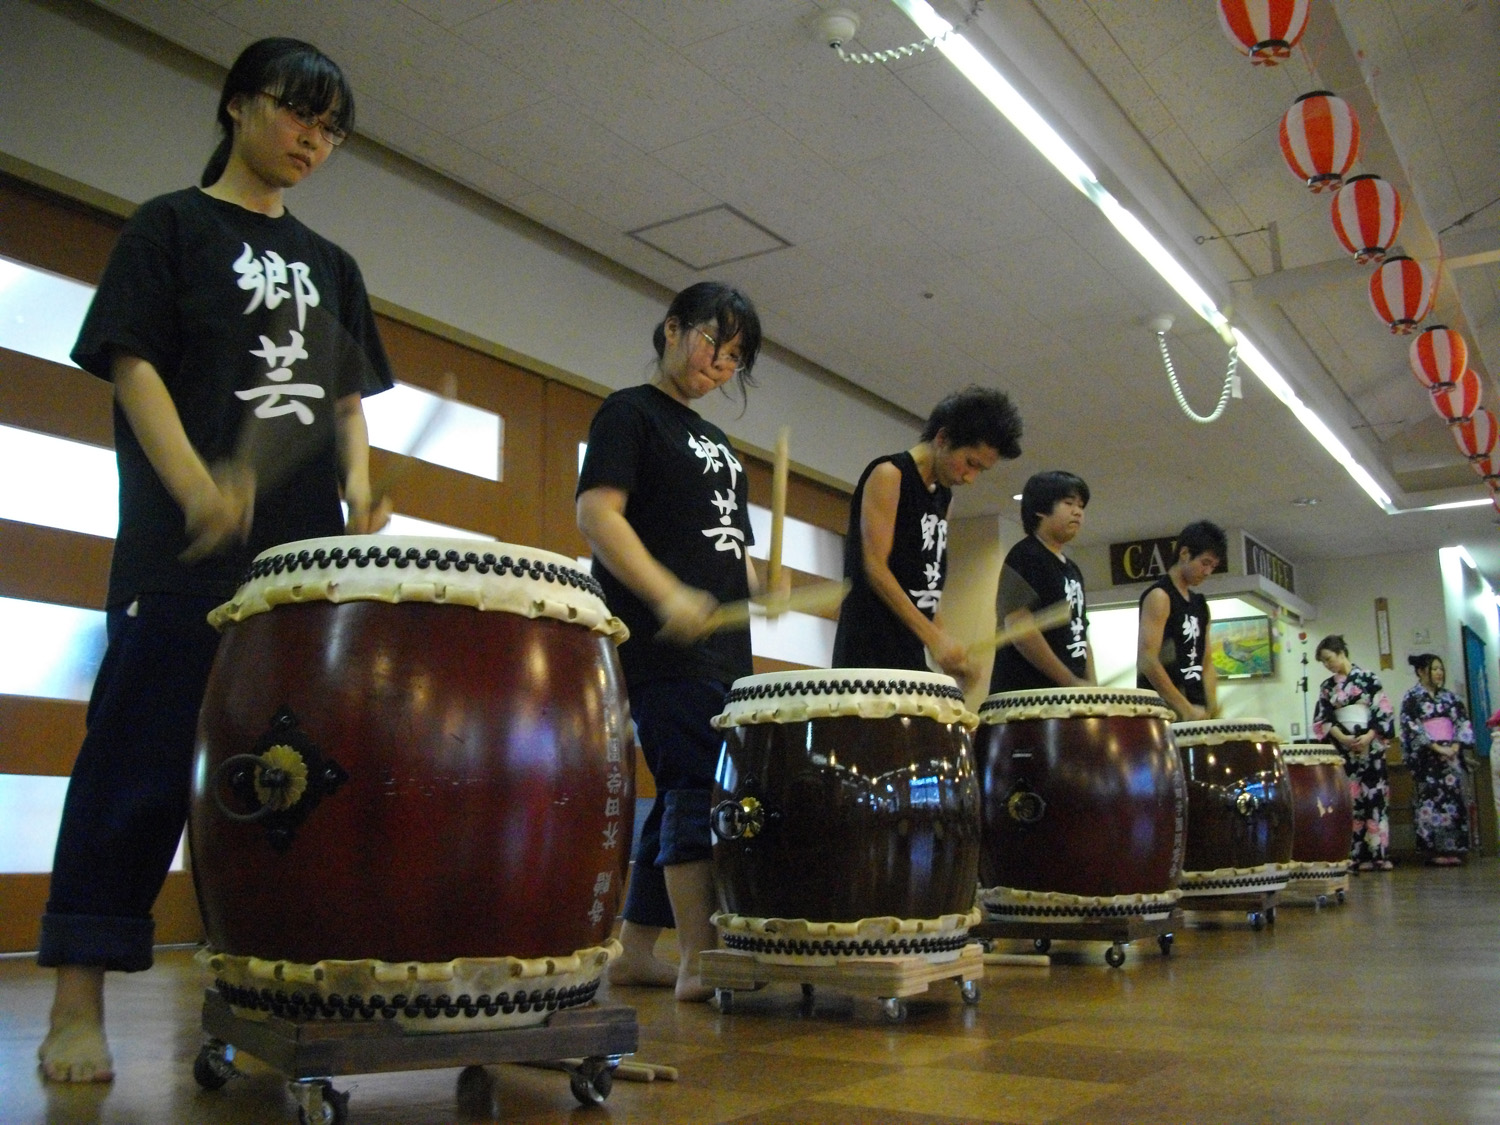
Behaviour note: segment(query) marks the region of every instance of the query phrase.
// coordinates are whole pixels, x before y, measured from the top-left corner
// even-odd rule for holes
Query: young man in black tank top
[[[1227,538],[1223,530],[1209,521],[1198,521],[1185,527],[1176,538],[1177,558],[1164,577],[1151,585],[1141,597],[1140,608],[1137,687],[1155,689],[1184,721],[1211,718],[1217,714],[1216,673],[1208,652],[1209,611],[1205,597],[1194,590],[1227,558]]]
[[[840,610],[832,666],[928,670],[927,652],[944,672],[964,681],[970,673],[966,648],[944,630],[938,610],[946,573],[947,512],[953,488],[969,483],[1000,460],[1019,457],[1020,417],[1006,396],[997,390],[971,386],[944,399],[933,411],[917,445],[906,451],[874,460],[864,471],[852,499],[848,533],[845,542],[844,575],[853,585]]]

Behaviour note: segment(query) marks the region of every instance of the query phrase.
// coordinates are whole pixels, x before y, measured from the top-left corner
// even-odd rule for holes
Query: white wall
[[[649,337],[670,295],[499,207],[357,137],[289,197],[289,206],[302,220],[355,254],[371,294],[610,389],[641,382],[653,357]],[[74,20],[62,10],[24,0],[0,0],[0,152],[133,202],[195,183],[215,140],[213,119],[220,79],[206,64],[181,67],[178,52],[161,49],[146,34],[119,30],[103,15]],[[816,373],[763,354],[756,372],[761,384],[743,418],[729,402],[711,402],[704,411],[736,438],[770,450],[780,424],[794,420],[793,461],[851,484],[872,456],[910,446],[916,436],[905,421],[841,390]]]

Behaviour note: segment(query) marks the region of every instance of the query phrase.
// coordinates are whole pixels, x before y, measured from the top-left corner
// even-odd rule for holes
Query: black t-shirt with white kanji
[[[833,667],[862,667],[928,670],[923,642],[879,599],[864,570],[862,537],[862,501],[869,476],[880,464],[893,463],[902,474],[888,567],[917,609],[931,620],[938,610],[945,579],[947,522],[946,517],[952,492],[941,484],[929,489],[909,451],[871,461],[861,476],[851,501],[849,527],[844,550],[844,577],[852,582],[850,591],[842,605],[837,627],[832,660]]]
[[[78,366],[108,381],[117,355],[134,355],[149,362],[162,378],[193,447],[210,466],[240,449],[251,449],[259,484],[250,541],[188,566],[177,558],[187,545],[183,512],[154,471],[118,405],[115,409],[114,430],[120,482],[120,525],[113,556],[108,605],[120,605],[146,592],[230,596],[255,553],[286,541],[343,533],[334,417],[337,398],[355,393],[374,394],[393,385],[359,269],[351,256],[286,213],[274,219],[188,188],[153,199],[140,207],[119,236],[72,353]]]
[[[1028,535],[1010,549],[1002,567],[997,598],[997,620],[1003,623],[1007,615],[1023,610],[1035,611],[1066,599],[1071,610],[1069,621],[1042,634],[1052,652],[1078,678],[1087,676],[1088,621],[1082,572],[1073,561],[1056,555],[1034,535]],[[990,684],[991,693],[1060,686],[1035,667],[1015,645],[998,648]]]
[[[644,384],[610,394],[593,419],[577,494],[599,487],[616,488],[628,493],[624,515],[648,552],[686,585],[707,591],[723,603],[749,597],[745,550],[752,542],[746,476],[723,431],[653,385]],[[609,608],[626,623],[632,636],[618,649],[628,685],[661,678],[712,679],[726,684],[753,672],[748,629],[719,631],[687,646],[655,640],[660,625],[653,611],[596,558],[591,570],[602,585]]]
[[[1170,609],[1164,628],[1159,658],[1170,680],[1191,704],[1201,707],[1207,705],[1204,671],[1210,621],[1210,613],[1206,599],[1202,594],[1191,590],[1185,599],[1179,592],[1169,574],[1151,584],[1142,595],[1141,604],[1154,589],[1165,589],[1170,601]],[[1155,690],[1143,674],[1138,674],[1137,687]]]

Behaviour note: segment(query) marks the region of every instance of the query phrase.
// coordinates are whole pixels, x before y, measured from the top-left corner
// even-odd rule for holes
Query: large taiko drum
[[[1321,743],[1291,743],[1281,748],[1291,788],[1294,808],[1293,875],[1292,890],[1303,881],[1338,880],[1347,876],[1351,834],[1352,810],[1351,796],[1342,757],[1332,746]]]
[[[1155,692],[1130,688],[1058,688],[996,693],[982,702],[974,746],[982,793],[981,905],[991,920],[1042,924],[1074,923],[1133,917],[1168,917],[1179,897],[1187,810],[1182,771],[1171,735],[1172,711]]]
[[[979,793],[969,733],[976,721],[951,677],[924,672],[878,669],[831,669],[762,674],[736,680],[715,723],[725,733],[713,793],[713,867],[722,911],[714,916],[725,946],[769,961],[808,962],[855,955],[901,953],[938,961],[956,958],[978,916],[974,904],[979,847]]]
[[[608,612],[596,581],[564,556],[499,542],[369,536],[293,542],[259,555],[238,594],[211,616],[223,633],[201,712],[190,818],[192,865],[217,986],[236,1010],[302,1019],[390,1018],[419,1031],[468,1031],[541,1022],[557,1009],[589,1002],[617,945],[610,935],[633,829],[633,738],[615,645],[627,634]]]
[[[1294,816],[1292,794],[1280,750],[1280,741],[1272,724],[1260,718],[1185,721],[1173,724],[1173,733],[1183,766],[1188,792],[1188,820],[1182,886],[1184,898],[1256,895],[1282,890],[1287,884],[1293,852]]]

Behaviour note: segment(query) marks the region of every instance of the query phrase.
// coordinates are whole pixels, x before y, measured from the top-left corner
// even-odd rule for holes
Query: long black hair
[[[665,315],[653,332],[653,345],[659,359],[665,356],[666,340],[665,329],[667,321],[675,320],[682,331],[712,321],[716,326],[715,339],[721,345],[738,335],[741,357],[737,385],[743,401],[748,387],[756,385],[752,372],[762,342],[760,321],[753,302],[742,291],[721,282],[706,281],[693,284],[675,295]],[[716,344],[715,360],[719,352]]]
[[[223,175],[233,148],[234,124],[228,108],[233,99],[267,93],[318,116],[333,113],[332,123],[347,133],[354,129],[355,109],[353,91],[337,64],[312,45],[292,38],[266,38],[246,46],[227,74],[215,116],[223,135],[203,171],[199,186],[209,187]]]

